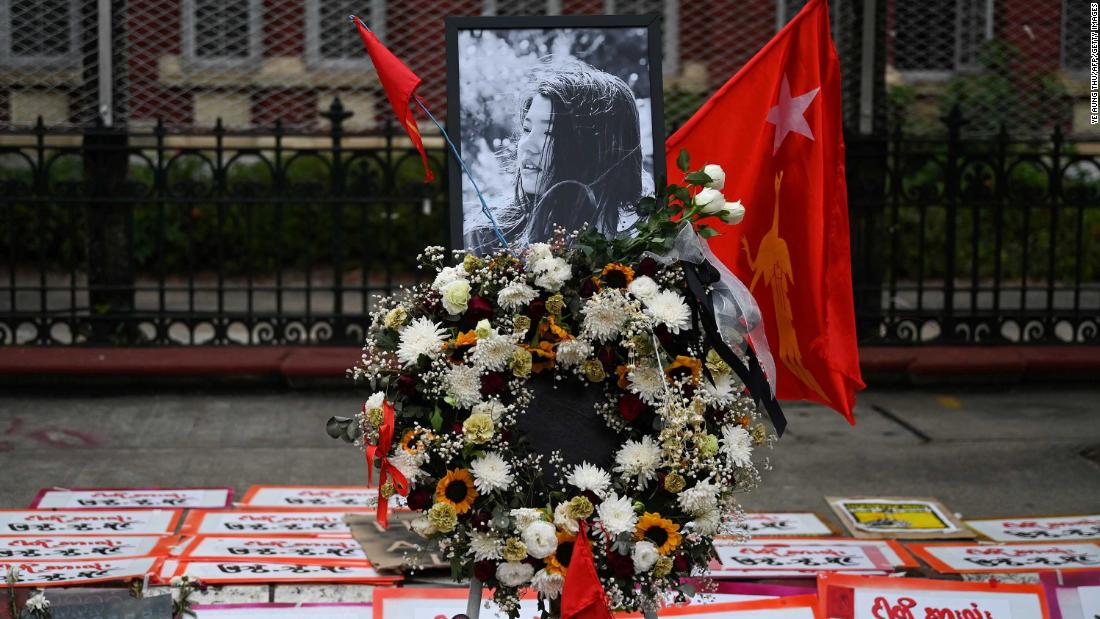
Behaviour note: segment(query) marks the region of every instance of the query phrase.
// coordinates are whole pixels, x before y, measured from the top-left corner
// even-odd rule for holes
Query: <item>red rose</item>
[[[483,296],[473,296],[468,303],[468,308],[464,316],[464,320],[471,323],[475,323],[483,319],[490,319],[493,315],[493,307]]]
[[[634,570],[633,561],[630,556],[625,555],[615,552],[610,552],[607,556],[607,562],[614,576],[618,578],[629,578],[633,576]]]
[[[475,561],[474,568],[474,574],[475,578],[484,583],[495,577],[497,562],[490,560]]]
[[[622,396],[619,403],[619,411],[621,416],[628,422],[632,422],[638,418],[645,410],[646,406],[638,396],[632,393],[627,393]]]
[[[617,363],[616,353],[613,347],[609,346],[603,346],[598,352],[598,358],[605,368],[605,371],[610,372],[616,367]]]
[[[582,298],[590,298],[596,291],[596,283],[592,277],[589,277],[584,279],[579,288],[579,296]]]
[[[418,383],[417,376],[410,374],[402,374],[398,377],[397,384],[397,390],[403,395],[407,397],[412,397],[416,395],[416,387]]]
[[[526,315],[531,319],[532,323],[536,323],[545,315],[546,309],[546,304],[544,300],[540,298],[537,298],[530,302],[526,309]]]
[[[507,383],[507,379],[504,373],[500,372],[492,372],[482,377],[481,382],[481,387],[480,392],[482,396],[488,397],[499,394],[504,391]]]
[[[425,486],[423,486],[411,491],[407,498],[407,504],[409,508],[415,511],[424,511],[431,507],[433,500],[433,488]]]
[[[687,572],[690,566],[690,562],[688,556],[684,554],[678,554],[674,559],[673,564],[674,570],[678,572]]]
[[[638,275],[642,275],[652,277],[655,275],[658,269],[658,264],[656,260],[650,257],[646,257],[641,260],[635,270]]]

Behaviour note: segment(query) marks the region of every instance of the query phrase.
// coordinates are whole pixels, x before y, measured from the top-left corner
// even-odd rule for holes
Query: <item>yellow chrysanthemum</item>
[[[645,512],[636,524],[635,541],[647,540],[655,545],[660,555],[668,555],[678,548],[683,538],[679,532],[679,525],[663,517],[658,513]]]
[[[451,469],[437,484],[435,497],[437,502],[451,505],[459,515],[469,511],[478,495],[474,485],[474,480],[467,469]]]

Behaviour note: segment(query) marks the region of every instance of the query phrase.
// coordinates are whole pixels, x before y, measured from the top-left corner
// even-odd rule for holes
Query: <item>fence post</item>
[[[340,99],[336,96],[327,111],[320,114],[330,122],[332,167],[331,192],[336,199],[330,204],[333,238],[331,243],[332,251],[333,303],[332,334],[334,339],[338,341],[344,336],[343,303],[344,240],[343,235],[343,203],[339,200],[344,194],[346,183],[342,151],[343,122],[352,116],[353,112],[345,109]]]
[[[958,198],[960,191],[959,159],[961,155],[960,150],[960,128],[965,124],[959,105],[955,104],[947,115],[941,119],[948,127],[948,140],[944,181],[945,215],[945,239],[944,294],[941,339],[952,340],[958,338],[955,330],[956,320],[954,308],[955,277],[956,271]]]

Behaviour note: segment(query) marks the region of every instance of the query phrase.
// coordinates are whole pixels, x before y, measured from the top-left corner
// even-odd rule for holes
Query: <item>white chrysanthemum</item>
[[[637,366],[630,370],[628,377],[630,383],[628,389],[649,405],[657,405],[665,393],[666,387],[664,377],[658,368],[649,366]]]
[[[626,478],[636,477],[639,490],[648,481],[655,477],[656,470],[660,462],[660,447],[654,443],[652,437],[647,435],[643,437],[641,442],[628,440],[617,453],[615,458],[616,464],[614,471],[621,473]]]
[[[637,516],[633,507],[633,503],[629,497],[620,497],[614,493],[601,502],[597,509],[597,514],[605,529],[612,535],[635,531]]]
[[[557,548],[557,539],[555,526],[549,522],[538,520],[531,523],[524,528],[521,536],[530,556],[539,559],[543,559],[554,553]]]
[[[678,505],[687,514],[695,516],[717,509],[717,495],[719,487],[707,479],[698,483],[694,487],[683,490],[677,496]]]
[[[743,384],[731,373],[724,373],[722,374],[712,374],[713,383],[711,380],[704,381],[704,389],[709,395],[718,400],[727,400],[734,397],[739,394]]]
[[[506,410],[507,407],[495,398],[478,404],[474,406],[471,412],[473,414],[484,414],[489,416],[494,422],[498,422]]]
[[[569,509],[569,503],[563,502],[558,505],[554,510],[554,525],[560,530],[573,535],[579,534],[579,523],[577,519],[570,517],[568,513]]]
[[[682,329],[690,328],[691,311],[685,300],[679,293],[669,290],[662,290],[651,297],[646,303],[646,312],[655,322],[665,325],[671,333],[679,333]]]
[[[438,531],[425,516],[415,519],[411,524],[413,531],[425,538],[430,537],[438,532]]]
[[[532,588],[543,598],[549,600],[555,599],[561,594],[564,583],[564,576],[541,569],[533,577],[531,583]]]
[[[577,366],[592,357],[593,349],[591,343],[584,339],[573,339],[559,343],[556,350],[556,361],[559,366],[568,368]]]
[[[385,398],[385,392],[375,392],[365,401],[364,408],[368,411],[372,409],[382,409]]]
[[[513,478],[510,465],[497,452],[490,452],[472,461],[470,465],[470,471],[474,478],[475,486],[480,494],[487,494],[493,490],[503,490],[509,488],[513,482]]]
[[[628,291],[636,298],[643,301],[647,301],[659,292],[659,286],[652,278],[643,275],[635,278],[628,286]]]
[[[517,347],[509,338],[495,334],[485,338],[479,338],[471,353],[470,359],[475,366],[493,371],[499,371],[506,367]]]
[[[467,275],[463,266],[454,266],[442,268],[436,276],[431,287],[436,290],[441,290],[449,284],[459,280],[465,280]]]
[[[28,610],[42,613],[48,609],[51,605],[50,601],[45,596],[44,591],[37,591],[26,600],[25,607]]]
[[[487,532],[482,532],[478,531],[473,533],[470,537],[470,544],[469,553],[474,557],[475,561],[498,559],[502,558],[502,549],[503,543],[501,539]]]
[[[399,446],[395,449],[395,453],[389,458],[389,462],[395,466],[406,478],[410,485],[415,483],[419,478],[427,474],[419,467],[427,461],[427,454],[413,454],[406,451]]]
[[[399,331],[399,342],[397,352],[398,359],[407,366],[414,366],[422,354],[433,359],[443,353],[443,346],[447,333],[439,323],[434,322],[425,316],[414,320]]]
[[[525,283],[516,281],[509,284],[504,287],[498,292],[497,299],[498,305],[505,309],[510,310],[515,309],[530,302],[537,297],[537,291]]]
[[[606,289],[593,296],[586,301],[581,311],[584,316],[583,323],[584,330],[598,340],[607,341],[619,334],[623,325],[629,317],[626,301],[620,292],[614,289]]]
[[[721,512],[717,509],[716,509],[697,515],[695,519],[685,524],[685,529],[694,531],[704,536],[715,536],[719,531],[722,521]]]
[[[445,388],[448,395],[452,397],[457,408],[468,409],[481,402],[481,377],[479,371],[474,367],[463,365],[455,365],[449,369],[444,379]]]
[[[505,586],[510,587],[518,587],[528,582],[531,578],[534,572],[534,568],[529,564],[520,562],[505,562],[498,565],[496,572],[496,576],[499,582]]]
[[[532,523],[541,520],[543,516],[543,511],[533,508],[517,508],[511,510],[510,514],[515,521],[515,530],[522,532]]]
[[[722,434],[722,449],[731,465],[738,467],[745,467],[751,465],[752,443],[751,435],[742,427],[738,425],[726,425],[721,428]]]
[[[632,552],[632,557],[635,573],[643,573],[649,571],[657,561],[660,556],[654,544],[646,540],[643,540],[636,543]]]
[[[575,465],[572,471],[566,479],[567,482],[582,491],[591,491],[598,497],[603,498],[611,483],[610,474],[599,467],[584,461],[582,464]]]
[[[540,242],[528,245],[527,261],[529,265],[553,257],[552,249],[549,244]]]
[[[562,258],[550,257],[538,261],[531,265],[532,271],[536,274],[535,285],[547,291],[557,291],[572,277],[572,269],[568,262]]]

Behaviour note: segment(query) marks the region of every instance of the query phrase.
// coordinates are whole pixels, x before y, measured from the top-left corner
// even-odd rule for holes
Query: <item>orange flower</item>
[[[631,267],[620,263],[610,263],[603,268],[600,275],[600,279],[603,284],[613,288],[621,289],[626,287],[634,280],[634,272]]]
[[[629,388],[630,382],[628,375],[631,369],[626,365],[619,365],[616,369],[616,373],[618,377],[617,386],[621,389],[626,390]]]
[[[557,548],[554,553],[544,559],[545,564],[545,568],[547,572],[565,576],[567,570],[573,553],[576,536],[560,530],[556,534],[558,543]]]
[[[556,359],[556,355],[554,351],[554,344],[546,341],[541,341],[538,346],[534,347],[525,344],[521,346],[526,350],[531,353],[532,359],[531,371],[536,374],[555,366]]]
[[[443,345],[444,350],[449,354],[453,362],[461,362],[466,352],[477,343],[477,337],[475,329],[465,332],[461,332],[452,340],[447,341]]]
[[[478,494],[472,476],[466,469],[451,469],[437,484],[435,498],[437,502],[450,504],[459,515],[469,512]]]
[[[550,315],[543,319],[540,323],[538,329],[538,336],[540,340],[555,343],[575,339],[565,329],[558,325],[554,316]]]
[[[688,356],[678,355],[670,365],[666,368],[665,373],[668,378],[673,380],[690,376],[692,383],[698,383],[701,375],[702,364],[700,360]]]
[[[432,440],[433,436],[430,432],[422,428],[414,428],[406,431],[401,438],[400,444],[403,450],[412,454],[417,454],[424,450],[427,444]]]

